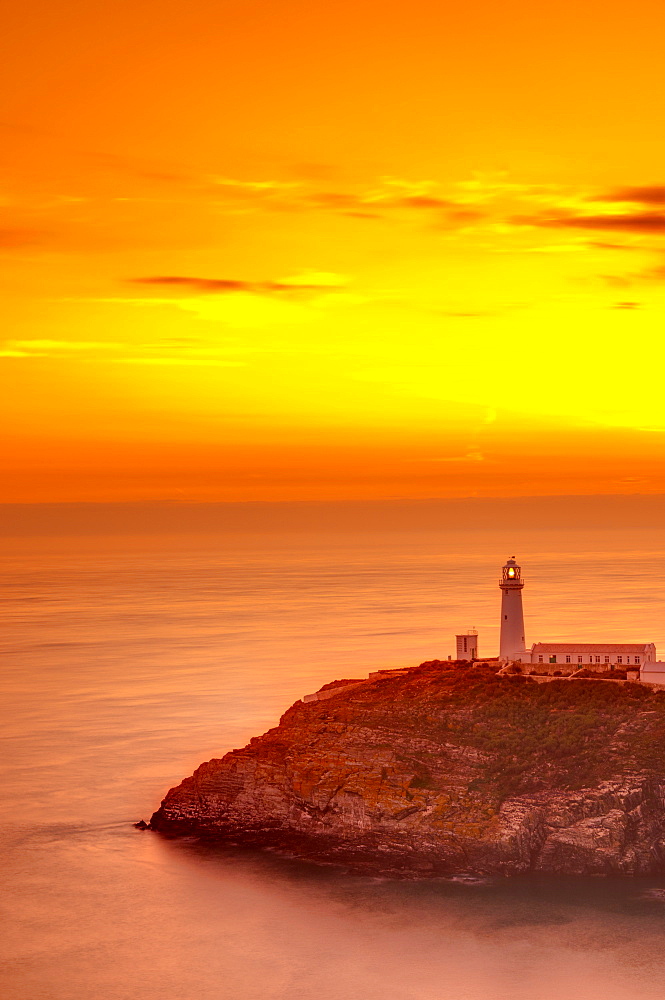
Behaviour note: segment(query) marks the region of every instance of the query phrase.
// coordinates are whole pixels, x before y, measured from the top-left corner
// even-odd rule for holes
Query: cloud
[[[625,288],[642,283],[655,283],[659,284],[665,281],[665,265],[659,265],[645,268],[639,271],[630,272],[622,274],[607,274],[599,276],[610,286],[617,288]]]
[[[373,219],[400,212],[432,213],[452,226],[464,226],[482,216],[480,212],[469,210],[469,197],[444,197],[438,191],[438,183],[430,180],[413,181],[388,176],[380,178],[376,186],[361,191],[313,190],[311,184],[299,182],[283,182],[271,180],[255,181],[242,181],[229,178],[214,179],[215,188],[222,198],[228,198],[228,209],[236,213],[240,201],[245,212],[253,207],[260,210],[302,212],[323,211],[354,218]]]
[[[105,363],[139,365],[200,365],[227,367],[243,367],[247,362],[220,357],[218,352],[212,351],[204,344],[192,348],[191,344],[145,344],[131,345],[126,343],[41,340],[6,340],[0,350],[0,358],[12,358],[33,359],[40,358],[61,359],[70,351],[83,352],[85,361],[101,361]],[[163,353],[156,355],[140,355],[117,357],[105,355],[96,357],[96,352],[101,349],[130,351],[135,350],[157,350]],[[191,350],[195,356],[183,356],[181,352]],[[163,351],[176,350],[174,355],[164,356]],[[85,356],[85,352],[91,352],[91,356]]]
[[[309,322],[321,315],[321,311],[363,305],[368,301],[367,296],[349,293],[346,289],[346,277],[332,272],[307,271],[303,273],[274,280],[256,281],[225,278],[207,278],[177,275],[147,276],[131,279],[135,284],[176,293],[128,300],[117,299],[116,302],[129,301],[142,306],[150,306],[168,304],[198,314],[202,319],[225,323],[232,327],[249,328]]]
[[[376,220],[384,218],[380,214],[376,213],[357,211],[348,211],[340,213],[347,217],[361,219]]]
[[[638,277],[644,280],[660,282],[665,281],[665,265],[661,265],[647,269],[641,272]]]
[[[536,197],[539,201],[542,197],[551,198],[552,194],[560,190],[560,186],[551,184],[534,184],[511,181],[508,174],[504,171],[494,172],[475,172],[470,180],[460,181],[455,184],[456,189],[462,192],[464,200],[474,203],[507,197],[530,198]]]
[[[182,288],[187,291],[193,290],[202,293],[229,293],[245,291],[252,291],[257,287],[255,283],[233,279],[212,279],[187,276],[177,276],[166,275],[162,276],[149,276],[130,279],[134,284],[163,287]]]
[[[425,195],[415,195],[395,199],[390,203],[398,207],[421,209],[446,209],[456,207],[454,202],[441,198]]]
[[[46,355],[32,353],[25,351],[19,351],[9,349],[11,350],[0,350],[0,358],[30,358],[43,357]]]
[[[440,210],[458,207],[456,202],[430,194],[419,193],[413,194],[404,194],[400,191],[396,192],[393,185],[372,190],[362,194],[352,194],[332,191],[314,192],[307,195],[304,200],[313,207],[319,208],[342,209],[346,210],[368,206],[387,208],[401,208],[421,210]]]
[[[61,341],[46,339],[32,339],[28,340],[5,340],[0,351],[0,357],[9,358],[24,358],[28,359],[41,358],[57,358],[72,352],[95,352],[101,350],[116,350],[128,346],[122,343],[113,342]]]
[[[295,189],[300,186],[298,182],[282,182],[273,180],[253,181],[246,181],[230,178],[215,177],[212,182],[221,188],[236,192],[255,194],[257,193],[269,195]]]
[[[640,186],[620,188],[606,194],[598,195],[591,199],[595,201],[642,204],[649,205],[665,205],[665,185],[652,185],[650,186]]]
[[[551,217],[539,215],[529,216],[516,216],[511,220],[518,225],[528,225],[546,228],[569,228],[647,233],[665,233],[665,213],[655,212],[638,212],[640,213],[610,214],[596,214],[562,215]]]
[[[48,351],[53,350],[63,350],[68,351],[108,349],[118,349],[124,347],[124,344],[116,342],[59,341],[51,340],[31,339],[33,340],[15,340],[7,341],[7,345],[19,350],[27,350],[31,351],[42,350]]]
[[[632,251],[645,249],[645,247],[636,244],[616,243],[604,241],[590,241],[585,244],[587,248],[591,249],[614,250],[625,250]]]
[[[622,310],[632,310],[640,308],[640,303],[636,301],[620,301],[613,304],[611,308]]]
[[[542,228],[591,230],[644,235],[665,233],[665,185],[627,186],[602,192],[568,192],[561,190],[544,192],[533,199],[525,191],[519,199],[523,202],[540,202],[540,211],[521,215],[513,215],[508,221],[518,225],[526,225]],[[587,244],[590,248],[605,249],[635,249],[629,244],[598,241]]]
[[[150,365],[164,366],[177,365],[202,366],[233,367],[245,367],[247,363],[242,361],[227,360],[215,358],[194,358],[172,357],[129,357],[113,359],[114,363],[123,364]]]
[[[168,287],[203,294],[223,294],[244,293],[253,295],[266,296],[307,292],[331,292],[345,285],[347,280],[342,276],[329,272],[307,272],[302,275],[298,275],[284,279],[254,282],[240,279],[216,278],[204,278],[188,276],[149,276],[130,279],[133,283],[163,288]]]

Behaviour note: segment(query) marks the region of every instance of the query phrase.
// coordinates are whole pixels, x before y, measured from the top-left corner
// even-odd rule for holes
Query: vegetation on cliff
[[[538,684],[518,674],[498,677],[496,667],[451,665],[446,661],[431,661],[409,671],[402,679],[383,679],[367,698],[380,708],[374,714],[368,704],[364,723],[385,725],[387,711],[406,730],[444,744],[450,742],[483,752],[474,785],[491,789],[499,800],[509,794],[546,788],[577,789],[610,778],[619,771],[640,770],[665,761],[665,694],[635,683],[623,684],[559,680]],[[331,717],[343,719],[353,699],[330,706]],[[389,691],[393,685],[399,690],[396,700]]]
[[[152,821],[153,828],[172,833],[196,833],[285,846],[319,860],[345,860],[392,872],[406,869],[504,871],[662,871],[665,852],[665,695],[638,684],[579,679],[538,682],[520,675],[497,676],[497,666],[430,661],[410,670],[362,682],[326,685],[327,700],[291,706],[276,728],[220,760],[210,761],[168,794]]]

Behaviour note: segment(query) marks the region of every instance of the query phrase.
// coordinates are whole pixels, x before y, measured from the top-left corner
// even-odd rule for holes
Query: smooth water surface
[[[205,760],[223,753],[270,727],[293,701],[333,678],[363,676],[380,666],[411,664],[453,653],[454,632],[477,626],[482,655],[497,651],[500,566],[509,554],[500,532],[486,532],[319,536],[263,534],[233,537],[14,541],[4,554],[2,823],[4,998],[45,1000],[178,1000],[315,998],[319,1000],[528,1000],[661,998],[665,971],[665,881],[528,879],[405,883],[368,879],[232,847],[211,849],[189,840],[170,842],[131,827],[154,810],[165,791]],[[518,553],[526,580],[524,597],[529,641],[559,639],[655,641],[665,655],[665,538],[640,530],[620,538],[609,531],[575,537],[552,531],[522,535]]]

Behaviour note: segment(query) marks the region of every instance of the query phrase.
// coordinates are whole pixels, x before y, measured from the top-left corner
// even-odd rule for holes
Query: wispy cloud
[[[0,348],[0,358],[17,359],[50,359],[61,360],[75,356],[78,361],[99,362],[126,365],[154,365],[158,366],[181,365],[232,367],[244,367],[246,362],[224,356],[234,352],[233,347],[226,346],[222,348],[196,340],[194,347],[190,344],[146,343],[133,344],[107,341],[63,341],[35,339],[31,340],[6,340]]]
[[[122,348],[123,344],[118,342],[100,341],[68,341],[41,339],[32,339],[30,340],[11,340],[6,342],[11,348],[19,350],[38,351],[80,351],[103,350],[112,350]]]
[[[580,192],[556,190],[538,192],[535,198],[529,192],[523,192],[518,199],[525,204],[529,202],[538,206],[536,211],[516,212],[507,218],[512,225],[534,227],[544,229],[574,229],[644,235],[659,235],[665,232],[665,185],[646,186],[629,186],[603,191],[592,191]],[[630,249],[629,245],[610,242],[589,244],[600,249]]]
[[[641,272],[641,277],[650,280],[660,282],[665,281],[665,265],[661,265],[647,269]]]
[[[592,249],[610,250],[637,251],[643,250],[646,248],[641,245],[632,243],[621,243],[605,241],[589,241],[584,244],[587,248]]]
[[[615,287],[628,287],[636,284],[645,283],[655,283],[659,284],[665,282],[665,265],[659,264],[659,265],[648,267],[638,271],[628,272],[621,274],[606,274],[601,276],[608,285]]]
[[[565,215],[550,217],[546,215],[518,216],[513,219],[514,223],[553,229],[569,228],[612,231],[645,234],[656,234],[665,233],[665,213],[655,212],[629,212],[625,213],[603,214],[595,215],[591,214]]]
[[[280,194],[286,191],[291,191],[297,189],[301,186],[298,182],[286,182],[275,180],[266,180],[252,181],[230,178],[216,176],[211,179],[212,184],[224,189],[234,192],[254,194],[269,195]]]
[[[591,200],[616,203],[628,203],[650,205],[665,205],[665,185],[653,185],[649,186],[638,186],[621,188],[594,196]]]
[[[32,352],[9,349],[0,349],[0,358],[21,358],[28,359],[38,357],[44,357],[44,354],[37,354]]]
[[[221,197],[228,200],[231,210],[235,211],[239,202],[247,208],[253,206],[258,209],[300,212],[313,211],[325,211],[353,218],[374,219],[386,218],[397,212],[436,215],[440,224],[445,223],[454,228],[469,225],[483,213],[469,208],[470,197],[450,196],[441,192],[439,183],[432,180],[412,180],[387,176],[379,179],[375,185],[359,191],[344,191],[314,188],[311,183],[297,182],[283,182],[271,180],[248,181],[223,178],[215,180],[216,189]]]
[[[605,191],[581,190],[556,184],[516,182],[504,174],[478,175],[473,178],[445,186],[432,179],[415,180],[386,176],[364,189],[352,191],[318,189],[310,182],[284,182],[269,180],[243,181],[226,178],[217,181],[217,187],[235,202],[239,199],[260,209],[301,212],[312,211],[328,212],[350,218],[378,220],[427,218],[436,228],[458,231],[486,232],[497,240],[525,227],[543,230],[576,230],[659,236],[665,229],[665,185],[629,186]],[[553,246],[551,250],[585,250],[585,244],[580,241],[579,245]],[[630,249],[629,245],[608,242],[598,249]],[[210,291],[233,291],[233,287],[220,285]],[[264,282],[263,292],[279,291],[278,283],[272,289]],[[259,292],[261,283],[252,283],[252,292]]]
[[[107,360],[114,360],[112,356],[114,352],[127,350],[129,345],[119,342],[40,339],[36,338],[20,340],[9,339],[0,343],[0,358],[41,359],[62,359],[75,357],[81,361],[88,361],[100,358]]]
[[[116,364],[170,366],[177,365],[194,366],[233,367],[245,367],[247,362],[235,360],[230,360],[211,357],[191,358],[176,356],[170,357],[128,357],[113,359]]]
[[[167,288],[200,294],[223,294],[248,293],[253,295],[268,296],[283,294],[294,294],[312,292],[326,292],[343,287],[347,280],[341,275],[325,272],[310,272],[305,274],[277,280],[258,281],[224,278],[208,278],[174,275],[141,277],[130,279],[135,284],[158,287],[162,289]]]
[[[325,211],[356,218],[387,218],[403,212],[435,218],[438,224],[452,228],[486,225],[496,227],[505,224],[508,228],[529,226],[546,229],[582,229],[647,234],[665,233],[665,212],[658,207],[665,204],[665,185],[629,186],[605,191],[581,190],[556,184],[534,184],[518,182],[501,173],[487,175],[479,174],[470,179],[445,186],[432,179],[413,180],[386,175],[364,189],[352,191],[317,189],[310,183],[267,180],[248,181],[225,178],[216,181],[217,187],[233,198],[256,204],[260,207],[294,211]]]

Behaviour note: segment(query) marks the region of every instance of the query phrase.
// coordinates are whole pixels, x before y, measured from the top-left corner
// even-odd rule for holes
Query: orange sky
[[[3,79],[1,206],[3,423],[6,433],[3,500],[236,500],[665,492],[661,376],[665,306],[665,135],[662,112],[664,7],[660,2],[469,3],[286,2],[133,0],[24,3],[8,11]]]

